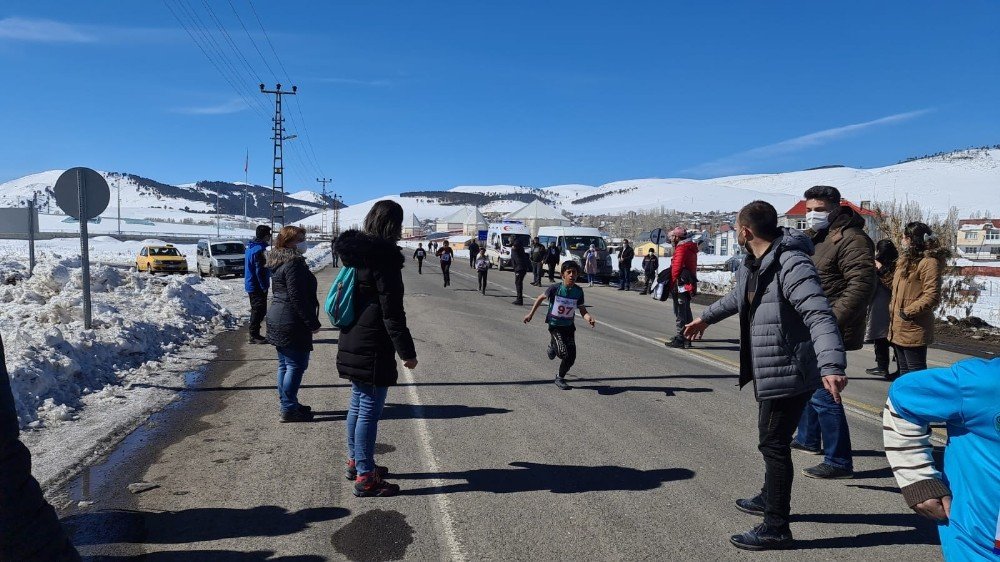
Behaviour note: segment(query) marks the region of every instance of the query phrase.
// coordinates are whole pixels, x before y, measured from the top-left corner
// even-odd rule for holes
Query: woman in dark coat
[[[273,248],[267,252],[266,266],[271,272],[272,301],[266,316],[268,342],[276,346],[278,357],[277,385],[281,408],[281,422],[311,421],[313,416],[310,407],[299,404],[297,395],[312,349],[312,336],[321,326],[318,317],[317,281],[304,260],[306,230],[293,226],[284,226],[280,232]]]
[[[876,273],[878,280],[872,302],[869,311],[865,342],[874,344],[876,367],[867,369],[867,373],[891,380],[895,376],[889,372],[890,360],[890,345],[888,340],[889,324],[890,320],[889,311],[892,281],[899,255],[896,246],[889,238],[880,240],[876,245],[875,252]]]
[[[384,481],[387,469],[376,465],[374,456],[377,428],[389,388],[397,383],[398,376],[396,354],[402,360],[405,368],[412,369],[417,365],[414,343],[407,327],[403,303],[404,288],[401,271],[405,260],[396,242],[401,238],[403,211],[399,204],[389,199],[376,203],[366,217],[362,231],[352,230],[342,233],[335,248],[345,266],[356,268],[355,293],[355,324],[341,330],[338,344],[337,365],[339,376],[353,382],[347,421],[348,458],[346,476],[354,481],[354,495],[361,497],[393,495],[399,491],[399,486]]]

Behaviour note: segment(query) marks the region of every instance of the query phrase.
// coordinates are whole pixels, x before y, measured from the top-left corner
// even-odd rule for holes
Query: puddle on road
[[[331,543],[338,552],[353,561],[379,562],[404,559],[408,546],[413,543],[414,530],[406,521],[406,516],[399,512],[389,510],[385,511],[376,509],[357,516],[349,523],[332,535]]]

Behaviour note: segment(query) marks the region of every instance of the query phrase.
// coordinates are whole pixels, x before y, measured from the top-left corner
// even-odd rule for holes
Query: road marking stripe
[[[422,446],[421,451],[425,465],[431,474],[440,474],[439,466],[431,444],[431,438],[412,372],[400,363],[400,367],[403,373],[403,379],[406,384],[412,406],[416,412],[414,423],[418,438]],[[452,511],[449,498],[446,494],[437,493],[432,496],[439,512],[440,518],[441,533],[444,538],[449,559],[458,562],[463,562],[467,559],[463,552],[454,527]],[[446,485],[443,479],[435,478],[429,481],[433,487],[440,489]]]

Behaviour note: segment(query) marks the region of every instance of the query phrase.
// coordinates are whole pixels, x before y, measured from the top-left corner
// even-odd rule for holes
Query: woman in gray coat
[[[899,256],[897,248],[890,239],[883,239],[876,244],[875,257],[876,272],[878,279],[873,299],[869,311],[865,343],[870,343],[874,345],[876,367],[867,369],[868,374],[879,376],[891,381],[898,375],[898,371],[894,374],[889,372],[890,360],[888,335],[890,318],[889,311],[891,296],[891,288],[897,260]]]

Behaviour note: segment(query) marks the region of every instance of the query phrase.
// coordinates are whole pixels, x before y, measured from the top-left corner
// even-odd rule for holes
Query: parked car
[[[149,273],[163,272],[170,273],[188,273],[187,259],[179,250],[172,245],[147,245],[142,247],[136,259],[136,267],[137,271]]]
[[[508,267],[513,268],[511,261],[511,248],[515,240],[520,241],[526,251],[530,251],[531,245],[530,229],[519,221],[505,221],[498,223],[493,223],[488,226],[487,240],[485,245],[486,249],[486,255],[492,265],[501,270]]]
[[[236,240],[217,240],[203,239],[198,241],[197,248],[197,271],[203,277],[207,276],[222,277],[228,275],[243,277],[245,273],[245,246],[243,242]]]
[[[583,266],[583,257],[590,245],[594,245],[598,253],[596,277],[603,283],[609,282],[616,270],[607,245],[599,229],[592,227],[570,227],[544,226],[539,228],[538,233],[539,241],[548,248],[550,242],[554,241],[561,252],[560,265],[564,262],[572,260]]]

